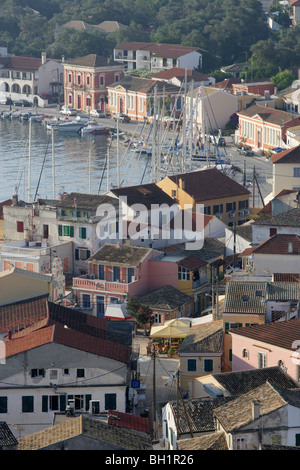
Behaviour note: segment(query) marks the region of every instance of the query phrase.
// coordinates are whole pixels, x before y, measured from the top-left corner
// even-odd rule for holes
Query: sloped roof
[[[1,449],[2,451],[3,447],[13,446],[17,446],[18,442],[11,431],[7,423],[1,420],[0,425],[0,451]]]
[[[248,282],[232,280],[226,285],[226,292],[223,310],[224,313],[238,313],[257,314],[264,315],[266,312],[266,305],[264,301],[266,297],[268,283],[260,281],[246,281]]]
[[[149,306],[153,309],[173,310],[182,306],[189,302],[193,301],[192,297],[184,293],[172,286],[166,285],[147,294],[141,297],[140,298],[141,303]]]
[[[174,67],[169,69],[163,70],[157,73],[152,75],[152,79],[158,79],[169,80],[173,78],[175,78],[184,79],[186,74],[187,78],[187,81],[192,81],[190,80],[199,81],[203,81],[208,80],[208,75],[192,69],[186,69],[178,67]]]
[[[135,267],[139,265],[147,255],[151,252],[151,248],[147,248],[131,246],[124,245],[120,246],[111,244],[105,244],[92,256],[86,261],[91,262],[94,260],[98,261],[104,264],[121,265],[126,266],[133,266]]]
[[[96,26],[107,33],[111,33],[125,27],[126,26],[117,21],[104,21],[100,23]]]
[[[121,87],[129,91],[134,91],[146,94],[153,93],[156,86],[158,93],[178,93],[181,91],[179,87],[164,81],[144,78],[136,77],[129,75],[116,82],[112,84],[108,85],[108,88],[116,88]]]
[[[120,63],[112,60],[108,58],[101,56],[97,54],[90,54],[85,56],[84,56],[74,59],[66,60],[65,59],[64,64],[75,65],[94,68],[100,67],[115,66],[119,66],[120,68]]]
[[[285,150],[277,154],[272,154],[271,159],[273,164],[283,164],[296,163],[300,164],[300,146],[297,146],[290,149]]]
[[[248,327],[244,327],[233,330],[229,330],[231,334],[253,339],[257,341],[272,345],[277,347],[291,351],[296,351],[297,347],[292,347],[293,343],[299,340],[300,330],[300,319],[292,319],[287,321],[273,322],[262,325],[253,325]]]
[[[281,408],[287,404],[286,401],[270,383],[266,382],[266,383],[257,388],[252,390],[225,404],[214,410],[214,413],[217,418],[226,432],[231,432],[250,424],[253,420],[253,401],[258,399],[260,408],[260,414],[264,415]],[[300,398],[300,389],[295,392]]]
[[[104,195],[94,195],[82,193],[72,192],[59,201],[57,207],[62,209],[67,208],[71,208],[75,209],[75,201],[76,203],[77,210],[91,210],[95,211],[99,205],[104,204],[111,204],[117,206],[118,204],[115,198]]]
[[[48,300],[49,293],[39,296],[0,306],[0,332],[2,333],[15,330],[17,331],[23,329],[28,326],[45,318],[48,316]]]
[[[237,226],[236,225],[235,231],[236,229],[236,235],[241,237],[242,238],[243,238],[249,242],[252,242],[252,225],[253,221],[242,224],[243,225]],[[234,228],[230,227],[225,227],[229,230],[233,232],[234,232]]]
[[[36,433],[28,435],[19,439],[19,450],[35,450],[44,449],[50,446],[67,441],[78,436],[83,436],[94,441],[99,441],[106,444],[106,449],[110,449],[136,450],[152,450],[152,445],[151,440],[147,437],[129,430],[112,426],[100,420],[94,419],[85,415],[80,415],[66,420],[65,422],[54,425]],[[68,448],[66,443],[65,448]]]
[[[127,205],[131,206],[135,204],[141,204],[147,208],[147,209],[151,209],[153,204],[160,204],[158,205],[166,204],[171,207],[176,204],[173,198],[170,196],[158,186],[154,183],[150,183],[146,184],[124,187],[110,190],[117,198],[126,197]]]
[[[294,255],[300,255],[300,238],[298,235],[280,234],[276,234],[269,238],[260,244],[256,247],[254,247],[252,253],[257,254],[269,254],[273,255],[277,254]]]
[[[116,46],[115,49],[132,50],[148,50],[154,55],[158,57],[171,58],[177,58],[182,56],[191,52],[198,51],[197,47],[184,46],[176,44],[160,44],[140,42],[128,42]]]
[[[148,418],[138,416],[128,413],[124,413],[114,410],[108,410],[108,424],[119,428],[128,429],[134,431],[138,431],[150,435],[150,427]]]
[[[224,372],[211,375],[230,395],[235,396],[243,394],[262,385],[267,381],[273,385],[288,389],[300,389],[299,384],[294,381],[281,367],[278,366],[274,367],[269,367],[261,369],[256,369],[231,372]]]
[[[0,57],[0,67],[3,68],[12,70],[16,70],[29,71],[33,72],[39,69],[39,68],[42,64],[42,59],[40,58],[29,57],[17,56],[8,56],[6,57]]]
[[[276,109],[259,105],[253,105],[245,110],[237,112],[238,116],[253,118],[256,116],[260,117],[262,121],[266,122],[280,126],[284,126],[288,122],[295,120],[295,114],[290,113]]]
[[[179,354],[184,353],[221,353],[223,349],[223,320],[219,320],[217,321],[209,322],[196,326],[192,327],[190,334],[185,337],[178,350]]]
[[[60,344],[72,348],[91,353],[92,354],[105,357],[127,364],[130,358],[130,347],[104,339],[67,328],[59,324],[55,324],[33,331],[27,331],[26,335],[5,340],[5,350],[6,358],[17,354],[37,348],[46,344],[53,343]]]
[[[184,191],[194,198],[197,202],[215,199],[219,199],[241,195],[248,195],[251,193],[246,188],[235,181],[231,178],[215,168],[212,169],[200,170],[193,172],[169,176],[166,177],[178,185],[181,179],[184,183],[185,187]]]
[[[186,268],[190,270],[193,270],[198,269],[208,264],[208,262],[203,260],[199,258],[196,258],[192,256],[189,256],[177,262],[178,265]]]
[[[225,436],[224,432],[215,432],[210,434],[202,436],[198,436],[188,439],[181,439],[177,441],[177,449],[183,451],[211,450],[229,450]]]
[[[232,397],[219,397],[217,398],[206,398],[184,399],[184,408],[181,399],[178,403],[175,401],[169,402],[172,409],[177,427],[178,435],[190,434],[191,429],[193,433],[208,432],[216,431],[213,410],[222,404],[232,401]],[[187,421],[186,415],[189,417]]]

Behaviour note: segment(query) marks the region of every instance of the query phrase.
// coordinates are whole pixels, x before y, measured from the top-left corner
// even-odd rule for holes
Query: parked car
[[[12,105],[13,103],[12,99],[8,97],[2,97],[4,98],[0,98],[0,105]]]
[[[18,100],[14,100],[13,103],[14,106],[29,107],[33,106],[31,105],[33,104],[28,101],[29,100],[20,99]]]
[[[245,156],[253,156],[254,154],[254,153],[251,147],[247,146],[243,146],[240,148],[238,148],[238,153]]]
[[[66,115],[77,115],[77,111],[73,108],[66,105],[63,105],[60,111],[61,114]]]
[[[90,112],[90,116],[95,117],[103,118],[107,116],[106,115],[102,110],[96,109],[92,109]]]
[[[218,146],[224,146],[225,148],[226,144],[226,141],[224,137],[220,137],[218,140]]]
[[[123,122],[127,123],[131,121],[129,120],[131,120],[129,116],[124,114],[118,114],[120,115],[115,115],[114,118],[115,121],[120,120],[118,121]]]

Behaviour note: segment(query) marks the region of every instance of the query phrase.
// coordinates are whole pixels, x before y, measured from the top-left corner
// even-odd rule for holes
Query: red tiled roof
[[[133,415],[128,413],[123,413],[118,411],[112,410],[108,410],[108,424],[116,427],[123,428],[143,432],[150,435],[150,428],[148,419],[138,416]],[[116,417],[117,419],[113,418]]]
[[[208,264],[207,262],[198,258],[192,257],[194,256],[190,256],[188,257],[183,259],[177,262],[178,265],[186,268],[191,270],[200,268]]]
[[[132,50],[147,50],[152,52],[152,54],[158,57],[171,58],[176,58],[194,51],[196,51],[199,49],[196,47],[184,46],[176,44],[157,44],[153,43],[133,42],[128,42],[122,44],[115,47],[115,49]]]
[[[179,186],[180,180],[184,181],[184,191],[193,197],[197,202],[215,199],[219,199],[229,197],[241,195],[249,195],[250,192],[243,186],[235,181],[231,178],[215,168],[204,170],[170,176],[167,177]]]
[[[269,238],[253,249],[253,253],[264,254],[271,254],[300,255],[300,237],[296,235],[282,234],[277,234]],[[292,250],[293,251],[289,251],[291,246]]]
[[[251,255],[254,249],[255,248],[249,248],[245,249],[241,254],[240,252],[239,257],[243,257]]]
[[[300,163],[300,146],[296,146],[298,147],[291,148],[281,152],[277,154],[273,154],[271,157],[273,163],[283,163],[281,164],[290,163]]]
[[[263,207],[258,213],[260,215],[267,214],[271,215],[272,207],[272,201],[271,201]],[[299,192],[296,190],[288,190],[284,189],[277,194],[273,200],[289,194]]]
[[[300,282],[300,274],[288,273],[273,273],[273,278],[274,282]]]
[[[197,71],[192,69],[187,69],[176,67],[172,67],[174,68],[164,70],[153,75],[152,76],[153,79],[160,79],[169,80],[175,77],[184,78],[185,76],[186,71],[187,73],[187,78],[192,78],[195,80],[206,80],[208,79],[208,75]]]
[[[273,322],[262,325],[256,325],[230,330],[230,333],[240,336],[251,338],[251,339],[265,343],[291,351],[298,350],[296,345],[293,349],[292,345],[294,341],[298,341],[300,336],[300,319],[293,319],[288,321]]]
[[[257,115],[263,122],[267,122],[281,127],[290,122],[293,122],[298,119],[297,115],[284,111],[279,110],[274,108],[262,106],[263,105],[253,105],[248,108],[244,110],[237,112],[237,116],[248,117],[254,120]]]
[[[4,68],[9,69],[21,70],[26,71],[35,71],[39,69],[39,68],[42,64],[42,59],[40,58],[29,57],[13,56],[9,56],[7,57],[1,57],[0,60],[0,64],[2,64]]]
[[[15,330],[17,331],[25,328],[48,317],[48,294],[44,294],[37,297],[24,300],[0,306],[0,332],[2,333]]]
[[[65,328],[61,325],[54,325],[39,329],[35,331],[27,331],[26,335],[19,337],[14,337],[5,340],[5,351],[6,357],[11,356],[40,347],[46,344],[51,343],[61,344],[65,346],[94,354],[99,356],[103,356],[127,364],[130,358],[130,348],[127,346],[112,342],[104,339],[91,336],[69,328]]]

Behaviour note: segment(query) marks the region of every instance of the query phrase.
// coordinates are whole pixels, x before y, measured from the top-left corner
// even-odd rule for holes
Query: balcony
[[[92,275],[87,274],[79,277],[73,278],[73,288],[78,289],[95,291],[102,292],[106,292],[123,294],[127,294],[129,290],[130,285],[136,282],[135,280],[129,283],[124,281],[114,282],[116,281],[106,280],[94,279]]]

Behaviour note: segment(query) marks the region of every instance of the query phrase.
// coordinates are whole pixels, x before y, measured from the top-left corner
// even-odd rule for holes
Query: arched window
[[[14,93],[21,93],[21,89],[19,85],[17,84],[13,84],[12,86],[12,90],[10,90]]]
[[[242,352],[242,357],[246,359],[249,359],[249,353],[247,349],[245,347]]]

